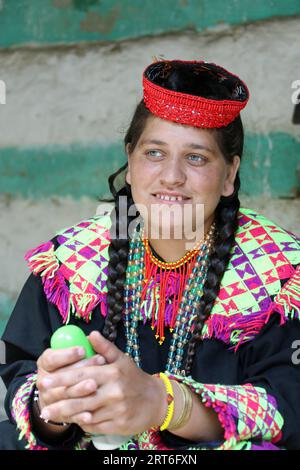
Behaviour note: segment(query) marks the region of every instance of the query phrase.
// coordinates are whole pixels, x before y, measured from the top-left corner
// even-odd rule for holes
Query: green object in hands
[[[55,350],[58,349],[63,349],[76,346],[79,346],[84,348],[86,352],[85,358],[90,358],[96,354],[92,347],[92,346],[84,332],[80,328],[75,325],[66,325],[61,327],[53,333],[50,342],[51,348]]]

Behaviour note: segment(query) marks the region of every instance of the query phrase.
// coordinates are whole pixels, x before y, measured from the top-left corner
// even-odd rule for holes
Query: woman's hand
[[[141,432],[162,423],[167,409],[167,405],[164,386],[161,380],[144,372],[135,365],[133,361],[99,333],[95,331],[90,334],[89,339],[95,351],[106,360],[106,364],[76,368],[55,369],[41,380],[40,385],[44,393],[42,397],[47,398],[47,389],[52,399],[56,393],[56,400],[49,400],[44,402],[47,406],[42,411],[42,417],[59,422],[64,421],[77,423],[85,431],[92,434],[108,434],[131,435]]]
[[[41,410],[46,406],[50,405],[58,401],[67,399],[70,397],[79,397],[88,395],[96,390],[96,384],[92,381],[85,381],[74,387],[70,387],[67,391],[66,387],[62,387],[44,386],[48,379],[55,373],[63,374],[84,368],[94,367],[105,364],[105,360],[102,356],[96,355],[88,359],[82,359],[86,353],[82,348],[77,347],[70,348],[59,350],[46,349],[42,354],[37,361],[37,365],[38,369],[37,374],[37,387],[39,391],[39,406]]]

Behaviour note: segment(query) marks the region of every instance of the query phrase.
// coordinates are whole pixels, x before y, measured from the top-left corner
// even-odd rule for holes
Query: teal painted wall
[[[163,0],[55,0],[2,0],[0,8],[0,47],[7,47],[31,43],[42,44],[75,43],[86,41],[114,41],[189,29],[200,31],[224,23],[234,25],[263,20],[273,17],[282,17],[300,14],[300,0]]]
[[[107,180],[108,176],[120,167],[126,160],[121,142],[105,147],[96,144],[87,146],[76,145],[68,146],[52,146],[28,148],[8,148],[0,149],[0,193],[36,198],[54,196],[71,196],[75,198],[86,196],[94,198],[105,195],[109,195]],[[244,194],[253,196],[262,194],[277,197],[294,197],[300,194],[300,181],[297,175],[297,167],[300,163],[300,142],[290,135],[285,133],[273,133],[265,136],[247,133],[245,141],[245,149],[243,158],[241,174],[242,184],[241,190]]]
[[[82,146],[78,144],[69,146],[52,146],[28,148],[12,148],[0,149],[0,193],[36,198],[54,196],[70,196],[77,198],[82,196],[95,197],[109,191],[106,183],[108,175],[118,169],[125,157],[121,145],[113,144],[107,148],[97,145]]]
[[[0,292],[0,334],[1,336],[7,323],[9,317],[12,312],[13,309],[17,299],[13,299],[6,294]]]

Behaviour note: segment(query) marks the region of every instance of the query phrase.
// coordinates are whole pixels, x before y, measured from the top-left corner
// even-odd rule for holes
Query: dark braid
[[[203,295],[200,301],[199,311],[196,318],[193,334],[188,346],[187,354],[184,366],[185,374],[190,375],[193,360],[197,343],[201,338],[201,332],[205,321],[210,314],[215,300],[218,295],[222,278],[228,264],[231,255],[230,251],[235,241],[235,233],[238,227],[238,213],[240,206],[239,196],[237,195],[240,182],[238,174],[235,181],[235,190],[232,196],[228,197],[222,197],[215,211],[216,234],[213,252],[210,256],[206,280],[203,289]]]
[[[129,244],[128,231],[128,225],[136,216],[120,218],[120,196],[126,196],[126,207],[123,213],[127,215],[129,207],[133,204],[130,187],[127,183],[117,192],[114,187],[114,180],[118,175],[127,165],[127,163],[109,178],[110,189],[114,197],[115,205],[115,209],[111,215],[112,224],[110,229],[111,241],[108,251],[109,259],[108,267],[107,284],[108,293],[107,296],[107,315],[105,321],[103,335],[113,343],[117,335],[117,326],[121,320],[124,306],[124,301],[123,297],[124,291],[124,286],[128,261]]]
[[[129,209],[134,203],[131,192],[131,187],[127,183],[117,192],[114,185],[117,178],[127,167],[128,162],[116,172],[109,177],[109,187],[114,199],[106,199],[100,198],[100,202],[114,202],[116,208],[112,213],[112,223],[110,231],[111,235],[111,242],[108,251],[109,258],[108,267],[107,287],[108,291],[107,298],[107,314],[104,325],[103,334],[106,338],[113,342],[115,341],[117,334],[117,327],[122,317],[122,312],[124,308],[124,287],[128,262],[129,245],[128,228],[131,222],[140,214],[137,210],[135,215],[129,216]],[[128,143],[131,151],[133,151],[146,125],[147,119],[152,115],[141,101],[136,109],[130,126],[125,136],[124,140],[125,150]],[[127,196],[127,212],[123,211],[128,215],[126,219],[120,219],[119,214],[119,210],[120,196]],[[126,238],[119,238],[119,234],[123,234],[127,234]]]
[[[240,187],[240,179],[238,171],[234,183],[234,191],[232,195],[228,197],[221,197],[218,205],[215,211],[216,235],[213,252],[210,256],[206,280],[203,289],[203,295],[200,302],[199,310],[194,327],[193,335],[189,343],[184,368],[186,375],[190,375],[191,371],[192,363],[197,343],[200,339],[203,326],[211,311],[215,300],[218,295],[222,278],[230,260],[231,253],[230,253],[235,241],[235,233],[238,227],[238,215],[240,204],[238,194]],[[244,134],[240,115],[235,120],[226,127],[214,130],[218,145],[226,161],[231,162],[235,154],[242,157],[244,141]]]

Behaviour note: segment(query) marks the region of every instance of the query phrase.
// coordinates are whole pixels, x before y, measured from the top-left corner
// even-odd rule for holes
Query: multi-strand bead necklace
[[[153,330],[156,326],[156,337],[161,345],[165,338],[164,332],[166,303],[165,292],[168,279],[172,272],[179,276],[179,289],[173,305],[173,311],[169,321],[170,331],[172,335],[167,361],[166,370],[171,373],[180,373],[184,376],[184,371],[181,371],[184,349],[189,339],[193,322],[198,310],[206,276],[209,256],[213,243],[215,228],[214,222],[204,239],[178,261],[168,263],[158,260],[151,251],[148,240],[144,235],[143,230],[135,231],[130,241],[124,296],[125,306],[124,319],[127,341],[126,353],[133,358],[137,366],[141,367],[141,362],[137,329],[142,305],[153,280],[159,278],[159,305],[153,305],[151,325]],[[157,288],[157,284],[153,288]]]

